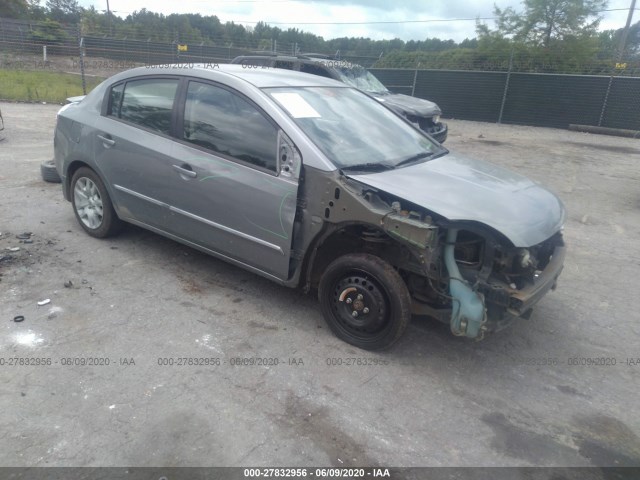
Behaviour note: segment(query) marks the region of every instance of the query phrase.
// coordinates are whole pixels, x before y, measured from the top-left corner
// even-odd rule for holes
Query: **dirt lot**
[[[480,343],[453,338],[445,327],[417,317],[395,349],[382,354],[362,352],[334,338],[324,323],[314,298],[285,288],[133,226],[117,238],[101,242],[83,234],[58,186],[40,181],[39,163],[51,157],[56,106],[0,104],[6,125],[0,153],[0,363],[0,466],[235,466],[239,465],[524,466],[640,465],[640,418],[637,398],[640,375],[640,297],[636,281],[640,272],[640,141],[548,129],[451,121],[448,148],[505,165],[548,185],[563,198],[569,213],[565,237],[570,249],[558,290],[544,298],[529,321],[521,321]],[[158,364],[180,357],[220,359],[220,366],[171,366]],[[386,364],[371,366],[329,366],[332,360],[352,357],[382,359]],[[231,366],[238,356],[278,359],[279,366]],[[15,235],[32,231],[33,244],[20,243]],[[578,365],[593,358],[606,365]],[[49,298],[52,303],[38,308],[37,301]],[[26,317],[20,324],[12,321],[17,314]],[[98,365],[73,365],[89,359]]]

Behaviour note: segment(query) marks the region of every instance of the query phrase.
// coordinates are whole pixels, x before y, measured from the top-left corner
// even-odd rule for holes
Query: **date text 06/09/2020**
[[[244,468],[243,473],[245,478],[251,478],[294,477],[301,478],[305,477],[330,478],[391,478],[391,474],[388,468],[379,468],[374,468]]]

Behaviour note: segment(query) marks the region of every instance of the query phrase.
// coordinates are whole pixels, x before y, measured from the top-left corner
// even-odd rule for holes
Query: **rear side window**
[[[189,142],[216,153],[226,155],[272,171],[277,170],[277,129],[256,107],[240,96],[222,88],[212,85],[193,81],[189,83],[184,113],[184,126],[183,139]]]
[[[110,99],[110,108],[107,114],[121,119],[151,130],[168,135],[170,134],[172,109],[178,85],[178,79],[145,79],[130,81],[124,85],[118,85],[112,89]]]

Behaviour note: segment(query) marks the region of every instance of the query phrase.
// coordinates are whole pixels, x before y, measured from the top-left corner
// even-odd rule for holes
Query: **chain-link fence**
[[[499,71],[485,71],[454,69],[370,69],[392,91],[435,101],[441,107],[444,117],[480,121],[566,128],[574,124],[640,131],[640,77],[628,75],[613,67],[610,75],[551,74],[523,72],[521,64],[515,69],[510,61],[508,67]],[[66,69],[79,73],[91,75],[105,77],[133,66],[174,63],[226,63],[236,56],[254,52],[249,48],[239,48],[232,45],[214,45],[176,41],[168,43],[90,35],[82,35],[78,26],[65,27],[44,23],[0,19],[0,45],[3,55],[18,54],[42,55],[43,62],[46,58],[66,58]],[[280,54],[291,54],[297,52],[298,46],[273,42],[271,48]],[[369,67],[377,59],[372,57],[343,56],[342,59]],[[97,64],[108,68],[94,68]]]
[[[392,91],[435,101],[442,108],[445,117],[470,120],[565,128],[573,124],[595,126],[640,131],[640,77],[524,73],[518,72],[493,72],[434,70],[372,69],[373,73]]]

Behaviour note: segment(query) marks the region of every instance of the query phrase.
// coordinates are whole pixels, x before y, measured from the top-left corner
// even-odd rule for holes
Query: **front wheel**
[[[107,191],[100,177],[91,169],[84,167],[77,170],[73,176],[71,184],[72,203],[76,217],[81,226],[89,235],[99,238],[104,238],[116,234],[121,228],[122,222],[116,214]]]
[[[357,347],[368,350],[376,350],[390,347],[399,339],[409,323],[411,316],[411,299],[406,285],[396,270],[388,263],[376,256],[368,254],[349,254],[338,258],[327,267],[320,281],[319,290],[319,299],[322,312],[329,326],[337,337]]]

